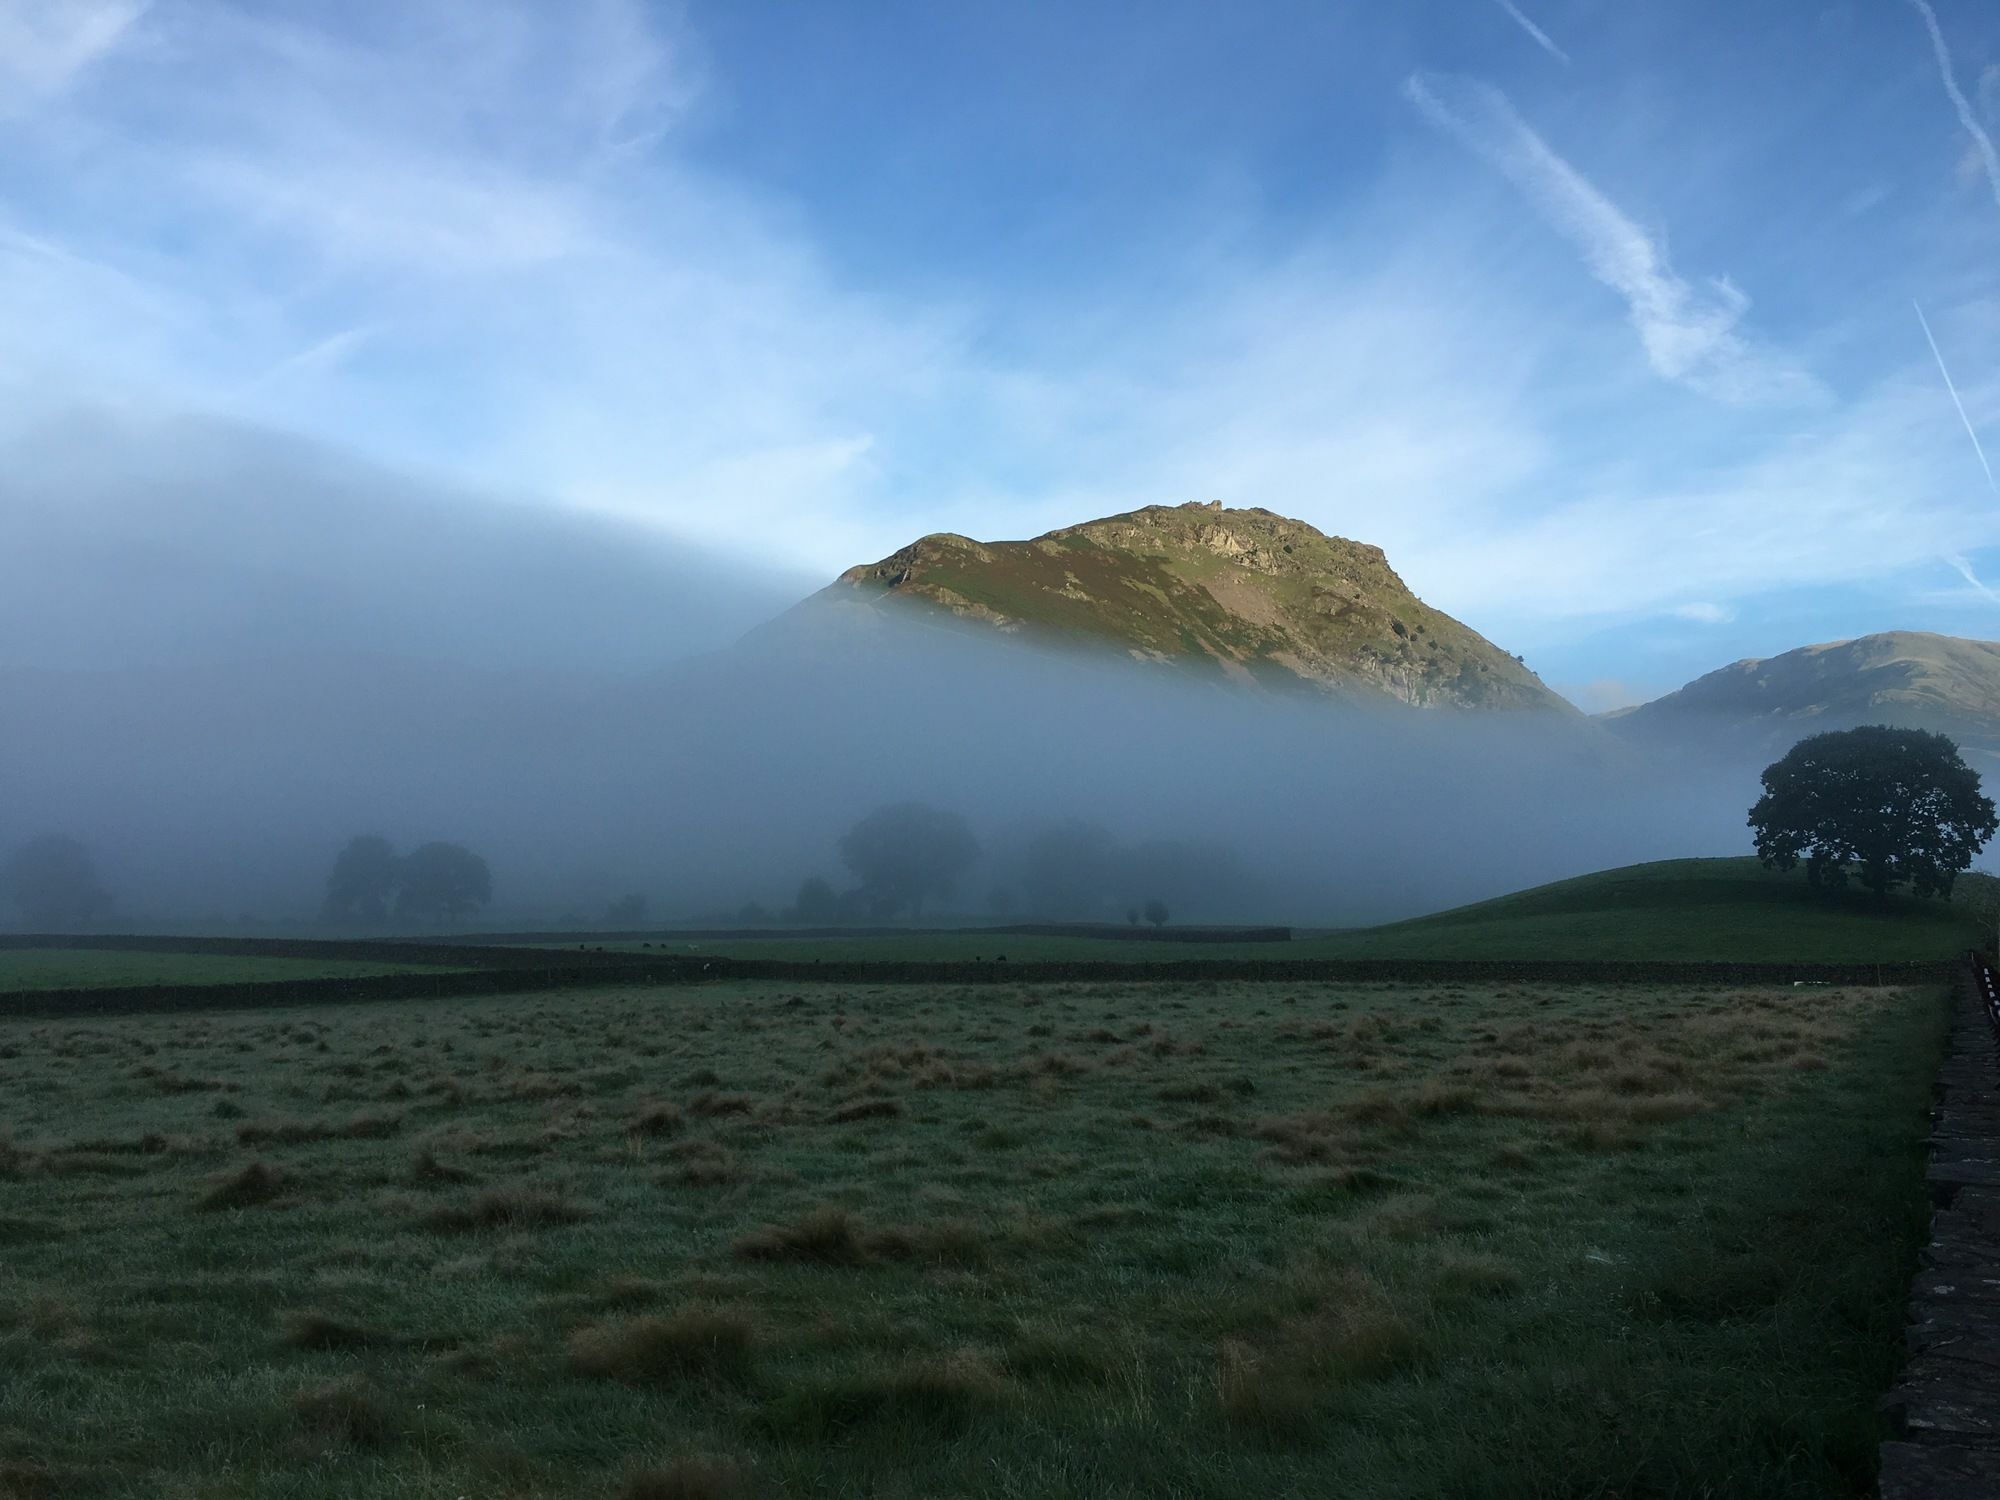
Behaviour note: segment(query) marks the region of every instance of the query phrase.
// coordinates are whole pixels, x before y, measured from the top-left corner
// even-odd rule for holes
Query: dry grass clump
[[[640,1110],[628,1124],[627,1129],[631,1134],[657,1137],[678,1134],[685,1126],[685,1113],[672,1103],[655,1102]]]
[[[731,1186],[748,1180],[751,1175],[751,1167],[739,1154],[711,1140],[700,1139],[679,1143],[670,1152],[677,1163],[659,1180],[664,1187],[673,1185],[699,1187]]]
[[[1213,1105],[1224,1103],[1227,1099],[1226,1090],[1212,1081],[1170,1085],[1159,1090],[1155,1097],[1162,1102]]]
[[[425,1226],[437,1232],[455,1233],[500,1229],[513,1230],[565,1226],[588,1220],[594,1212],[590,1207],[566,1195],[546,1188],[519,1185],[492,1189],[472,1197],[436,1207],[422,1216]]]
[[[756,1341],[755,1328],[747,1316],[735,1310],[695,1305],[668,1315],[601,1323],[580,1330],[568,1341],[569,1366],[579,1374],[631,1383],[688,1378],[743,1380],[750,1372]]]
[[[750,1471],[732,1459],[705,1455],[682,1455],[662,1465],[632,1471],[620,1492],[621,1500],[748,1500],[754,1491]]]
[[[981,1354],[969,1349],[945,1355],[919,1356],[887,1369],[878,1369],[792,1391],[765,1412],[772,1435],[791,1443],[828,1443],[858,1428],[882,1425],[948,1436],[964,1431],[978,1415],[1004,1404],[1011,1390],[1005,1380]]]
[[[687,1113],[706,1118],[730,1115],[746,1115],[752,1112],[756,1102],[754,1096],[744,1093],[719,1093],[709,1089],[692,1096],[687,1102]]]
[[[436,1186],[462,1184],[476,1180],[476,1174],[464,1168],[440,1161],[435,1154],[435,1147],[424,1146],[414,1154],[407,1176],[409,1183],[418,1186]]]
[[[895,1099],[883,1098],[867,1098],[854,1101],[834,1109],[828,1117],[831,1123],[851,1123],[879,1119],[897,1118],[904,1113],[903,1105]]]
[[[382,1344],[386,1337],[373,1329],[345,1321],[319,1310],[306,1309],[287,1312],[281,1320],[279,1342],[289,1348],[322,1351],[352,1350]]]
[[[294,1415],[309,1432],[323,1440],[337,1441],[364,1448],[381,1447],[394,1439],[399,1428],[394,1408],[360,1376],[353,1376],[311,1387],[297,1393],[290,1403]]]
[[[1001,1362],[1001,1369],[1017,1379],[1062,1386],[1107,1384],[1114,1378],[1120,1362],[1111,1346],[1089,1333],[1042,1328],[1026,1328],[1009,1343]]]
[[[205,1212],[249,1207],[268,1203],[280,1196],[286,1184],[286,1178],[279,1170],[262,1161],[254,1161],[215,1181],[197,1201],[197,1208]]]
[[[1507,1295],[1519,1289],[1523,1278],[1518,1268],[1496,1256],[1480,1252],[1453,1250],[1444,1253],[1438,1260],[1434,1273],[1436,1286],[1446,1294],[1461,1294],[1485,1297],[1497,1297]]]
[[[1311,1430],[1316,1392],[1300,1372],[1281,1362],[1272,1363],[1244,1340],[1226,1339],[1218,1348],[1217,1394],[1221,1413],[1228,1424],[1269,1437],[1299,1438]]]
[[[1664,1123],[1691,1118],[1709,1111],[1710,1104],[1700,1095],[1688,1090],[1676,1090],[1672,1092],[1637,1097],[1626,1100],[1626,1110],[1630,1119],[1636,1123]]]
[[[742,1259],[854,1267],[881,1261],[927,1261],[952,1264],[978,1264],[990,1258],[994,1236],[980,1223],[959,1216],[930,1223],[869,1227],[850,1211],[836,1205],[823,1205],[790,1224],[771,1224],[739,1237],[731,1246],[732,1254]]]
[[[1347,1123],[1323,1111],[1313,1110],[1289,1115],[1269,1117],[1258,1121],[1250,1131],[1255,1138],[1272,1143],[1271,1157],[1284,1164],[1295,1165],[1327,1161],[1346,1154],[1352,1145],[1352,1131]]]
[[[833,1205],[823,1205],[791,1224],[772,1224],[738,1237],[732,1244],[731,1253],[742,1260],[787,1261],[851,1267],[873,1259],[866,1242],[867,1231],[849,1210]]]

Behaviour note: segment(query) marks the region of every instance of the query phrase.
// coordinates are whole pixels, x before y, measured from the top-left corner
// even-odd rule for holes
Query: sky
[[[1038,3],[416,0],[233,4],[215,0],[0,0],[0,446],[103,425],[234,424],[463,496],[645,530],[710,566],[823,578],[935,530],[1006,539],[1156,502],[1262,506],[1383,547],[1406,581],[1593,710],[1639,700],[1731,660],[1892,627],[1999,637],[2000,9],[1986,0],[1886,0],[1753,6],[1716,0],[1483,0]]]

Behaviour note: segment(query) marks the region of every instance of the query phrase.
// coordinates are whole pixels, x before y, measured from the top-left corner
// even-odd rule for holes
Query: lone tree
[[[891,911],[908,905],[913,915],[920,915],[926,898],[950,896],[957,879],[978,857],[979,845],[961,816],[912,800],[884,807],[865,817],[838,841],[841,858],[867,891]]]
[[[1144,909],[1146,920],[1157,928],[1163,927],[1169,921],[1170,913],[1165,901],[1155,898],[1147,901]]]
[[[1789,871],[1805,856],[1809,881],[1815,886],[1844,887],[1850,865],[1858,865],[1860,884],[1884,898],[1894,883],[1907,882],[1917,896],[1949,895],[1953,882],[2000,825],[1993,802],[1981,793],[1979,775],[1964,763],[1954,742],[1942,734],[1883,726],[1866,726],[1804,738],[1762,774],[1764,793],[1748,814],[1760,859],[1766,867]]]
[[[452,920],[471,915],[491,900],[491,876],[484,859],[458,844],[434,841],[418,848],[402,861],[402,879],[395,910],[399,918]]]
[[[403,879],[403,862],[387,839],[372,834],[352,838],[336,857],[326,883],[323,913],[331,921],[381,922],[387,915],[390,903]]]
[[[102,887],[87,849],[75,839],[59,834],[45,834],[25,842],[0,868],[0,896],[15,906],[30,929],[56,931],[83,925],[108,910],[111,899]]]

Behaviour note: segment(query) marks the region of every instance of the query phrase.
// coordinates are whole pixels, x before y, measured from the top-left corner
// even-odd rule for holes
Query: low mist
[[[355,835],[379,835],[399,850],[443,840],[474,850],[491,868],[492,901],[459,925],[495,928],[639,918],[648,923],[799,917],[1128,921],[1156,900],[1177,920],[1349,925],[1415,914],[1570,874],[1655,857],[1742,852],[1755,766],[1663,767],[1584,720],[1365,709],[1251,694],[1139,662],[1044,652],[1007,638],[819,599],[785,611],[808,585],[572,515],[436,492],[289,441],[215,426],[140,433],[84,418],[22,438],[0,466],[4,526],[0,852],[52,831],[83,843],[113,904],[97,926],[315,926],[335,854]],[[913,801],[961,818],[977,851],[918,909],[860,900],[840,839],[875,809]]]

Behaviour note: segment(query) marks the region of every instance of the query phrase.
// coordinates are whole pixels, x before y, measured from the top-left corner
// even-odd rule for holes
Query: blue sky
[[[1033,3],[404,0],[274,6],[179,0],[4,0],[0,18],[0,430],[82,402],[143,419],[193,412],[270,425],[515,501],[603,511],[825,575],[935,529],[1008,538],[1151,502],[1262,505],[1383,546],[1408,581],[1594,709],[1652,694],[1734,658],[1890,627],[2000,636],[2000,501],[1978,443],[2000,455],[2000,12],[1989,0],[1743,6],[1718,0],[1413,0],[1404,4]]]

